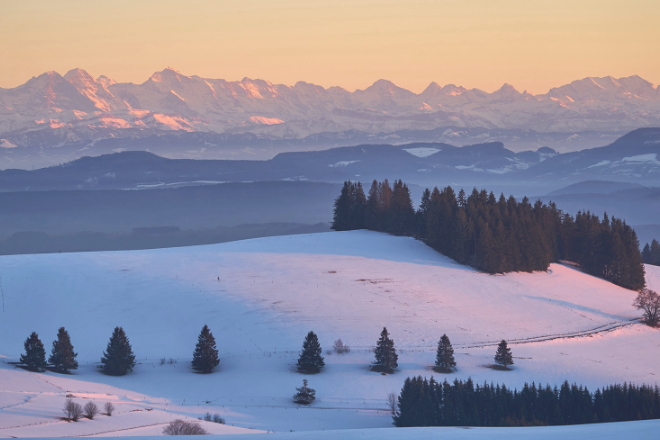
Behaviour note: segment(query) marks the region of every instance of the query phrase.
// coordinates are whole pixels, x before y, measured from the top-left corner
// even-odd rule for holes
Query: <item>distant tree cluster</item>
[[[400,180],[394,182],[393,189],[386,178],[382,183],[374,181],[366,198],[360,182],[345,182],[340,195],[335,202],[334,208],[333,229],[340,231],[360,229],[367,229],[391,233],[397,235],[413,235],[415,231],[415,213],[411,199],[409,187]]]
[[[597,216],[588,212],[584,213],[578,212],[574,220],[570,215],[564,215],[560,232],[563,243],[562,259],[570,260],[579,264],[582,269],[589,273],[603,278],[623,287],[635,290],[642,289],[645,285],[645,273],[641,254],[639,250],[639,242],[635,231],[623,221],[613,217],[610,221],[606,213],[601,222]]]
[[[483,384],[475,386],[471,378],[464,382],[457,379],[452,383],[424,379],[420,376],[406,379],[398,400],[398,412],[393,418],[396,427],[431,426],[512,426],[565,425],[655,419],[660,418],[660,388],[643,385],[639,386],[628,384],[610,386],[591,394],[587,388],[564,382],[560,388],[545,387],[525,384],[521,390],[512,390],[504,385]]]
[[[491,274],[518,271],[546,271],[551,263],[564,259],[578,263],[585,272],[601,277],[626,288],[638,290],[644,287],[644,270],[636,233],[623,221],[605,216],[602,221],[595,215],[579,212],[575,218],[560,211],[553,202],[546,206],[540,200],[532,205],[526,197],[519,201],[511,195],[507,200],[502,193],[499,198],[485,190],[479,191],[475,188],[469,196],[461,189],[457,196],[451,187],[424,191],[419,209],[415,213],[407,185],[399,179],[391,189],[388,180],[381,182],[374,181],[366,199],[360,183],[346,182],[335,202],[333,228],[339,231],[365,228],[400,235],[414,236],[425,241],[429,246],[463,264],[467,264]]]
[[[660,243],[655,239],[653,239],[650,245],[646,243],[641,253],[643,262],[646,264],[660,266]]]

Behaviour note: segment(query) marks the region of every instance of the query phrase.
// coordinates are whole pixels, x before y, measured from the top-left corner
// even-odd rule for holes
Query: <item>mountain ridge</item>
[[[297,139],[318,133],[357,130],[369,133],[393,132],[406,129],[425,130],[446,126],[473,128],[533,129],[539,132],[604,131],[621,131],[660,124],[660,88],[637,76],[621,78],[605,77],[589,77],[550,89],[548,93],[535,95],[506,84],[492,93],[450,84],[442,86],[434,82],[418,94],[397,86],[389,80],[379,79],[363,90],[349,91],[340,87],[325,87],[301,81],[291,86],[247,77],[237,81],[187,76],[169,67],[152,75],[141,84],[119,83],[103,75],[95,78],[81,68],[72,69],[63,76],[56,72],[46,72],[15,88],[0,89],[0,138],[14,145],[23,146],[20,135],[50,129],[68,141],[128,136],[147,136],[162,130],[203,131],[221,133],[249,133],[273,139]]]

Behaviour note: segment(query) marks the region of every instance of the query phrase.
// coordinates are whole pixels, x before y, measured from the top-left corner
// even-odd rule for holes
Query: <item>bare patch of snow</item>
[[[624,157],[621,161],[623,162],[642,163],[659,164],[660,166],[660,161],[657,160],[657,154],[651,153],[647,154],[639,155],[628,157]]]
[[[354,163],[359,162],[359,160],[355,160],[353,161],[340,161],[334,164],[327,165],[330,167],[335,168],[341,167],[345,167],[349,165]]]
[[[437,153],[441,151],[440,149],[427,147],[417,147],[419,148],[415,148],[403,149],[403,150],[417,157],[423,158],[426,157],[430,156]]]
[[[605,166],[610,164],[612,162],[608,160],[604,160],[602,161],[597,163],[586,168],[591,168]]]

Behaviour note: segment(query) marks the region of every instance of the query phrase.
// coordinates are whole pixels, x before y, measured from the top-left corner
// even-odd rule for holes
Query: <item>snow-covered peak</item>
[[[117,83],[116,81],[104,75],[102,75],[97,78],[97,82],[103,85],[103,86],[108,87]]]
[[[360,95],[385,97],[385,96],[397,98],[408,98],[415,95],[414,93],[397,86],[389,80],[380,79],[364,90],[357,90],[354,94]]]

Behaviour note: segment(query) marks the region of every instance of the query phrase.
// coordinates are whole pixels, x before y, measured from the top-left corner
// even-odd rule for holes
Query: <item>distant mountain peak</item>
[[[102,75],[97,78],[97,82],[98,82],[102,84],[106,87],[107,87],[118,83],[114,80],[104,75]]]

